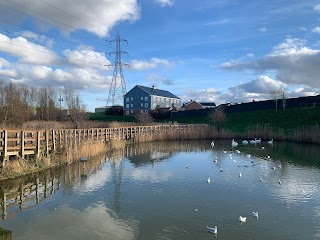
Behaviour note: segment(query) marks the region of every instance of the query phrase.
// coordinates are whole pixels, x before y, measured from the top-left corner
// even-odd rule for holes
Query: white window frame
[[[145,101],[148,101],[148,96],[145,96]]]
[[[142,104],[141,102],[140,107],[143,108],[143,103]]]
[[[145,108],[148,108],[148,103],[145,103]]]
[[[143,96],[141,96],[140,100],[143,100]]]

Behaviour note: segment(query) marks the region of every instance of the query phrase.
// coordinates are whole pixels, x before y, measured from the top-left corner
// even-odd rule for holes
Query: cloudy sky
[[[113,73],[113,67],[107,67],[115,61],[115,55],[110,53],[115,52],[115,44],[106,40],[114,40],[118,31],[124,40],[121,44],[122,50],[129,53],[122,56],[122,61],[131,65],[123,68],[127,92],[137,84],[147,86],[154,85],[158,88],[171,91],[185,102],[191,99],[199,101],[213,101],[217,103],[234,102],[245,102],[254,100],[271,99],[270,92],[283,87],[288,91],[289,97],[316,95],[320,93],[320,1],[306,0],[261,0],[112,0],[2,0],[0,4],[0,80],[24,83],[29,86],[52,86],[59,92],[64,88],[71,88],[78,91],[89,111],[94,111],[94,108],[106,105]]]

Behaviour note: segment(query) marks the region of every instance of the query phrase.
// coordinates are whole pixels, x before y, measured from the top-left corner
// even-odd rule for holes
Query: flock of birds
[[[252,144],[261,144],[261,138],[257,139],[256,137],[254,140],[243,140],[242,143],[243,145]],[[212,233],[217,237],[218,231],[218,227],[216,226],[213,227],[207,226],[208,231]],[[239,216],[239,221],[241,225],[247,221],[247,217]],[[240,144],[233,139],[232,139],[231,143],[231,147],[234,148],[238,146]],[[258,220],[259,216],[259,213],[254,211],[250,214]],[[211,184],[211,180],[210,176],[207,180],[207,184]],[[273,145],[273,139],[272,139],[266,143]],[[215,145],[214,141],[211,142],[211,147],[213,148]],[[251,158],[251,154],[247,154],[247,158]],[[239,176],[240,179],[242,177],[242,173],[240,171]],[[282,184],[280,178],[278,182],[280,185]],[[263,182],[263,180],[264,179],[260,178],[260,182]],[[238,153],[240,153],[240,151],[238,150],[234,150]],[[220,172],[224,172],[223,171],[220,167]],[[215,159],[214,162],[217,163],[217,159]],[[225,150],[224,153],[227,153]],[[275,169],[275,167],[271,168],[274,169]],[[230,154],[230,158],[232,158],[231,156]],[[264,149],[264,147],[261,148]],[[267,157],[270,158],[270,156]],[[281,168],[281,166],[278,167]]]

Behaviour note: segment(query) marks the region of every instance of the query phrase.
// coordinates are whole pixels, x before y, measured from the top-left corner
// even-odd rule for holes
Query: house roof
[[[147,87],[139,85],[137,85],[135,86],[141,89],[151,95],[160,96],[171,98],[173,98],[180,99],[180,98],[168,91],[159,89],[152,87]]]
[[[217,105],[213,102],[201,102],[200,104],[203,106],[209,107],[214,106],[215,106]]]

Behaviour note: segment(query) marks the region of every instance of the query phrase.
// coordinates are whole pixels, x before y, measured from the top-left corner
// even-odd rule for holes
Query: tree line
[[[4,82],[0,80],[0,125],[6,125],[11,124],[20,125],[25,122],[34,120],[47,121],[64,121],[71,120],[75,124],[85,118],[86,112],[86,107],[82,102],[77,92],[73,90],[65,88],[60,92],[51,87],[31,87],[21,83]]]

